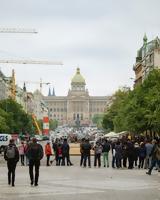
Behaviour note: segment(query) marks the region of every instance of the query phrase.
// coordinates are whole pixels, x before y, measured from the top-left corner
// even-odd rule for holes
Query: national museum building
[[[111,96],[90,96],[88,91],[85,87],[86,85],[85,80],[81,74],[79,68],[77,68],[76,73],[73,77],[71,81],[71,89],[69,89],[68,94],[67,96],[56,96],[53,90],[53,95],[49,92],[48,96],[43,96],[43,99],[46,104],[48,108],[49,114],[49,118],[51,119],[55,119],[59,121],[59,124],[65,124],[74,125],[78,123],[78,124],[83,125],[87,125],[91,124],[93,116],[97,114],[103,114],[105,110],[111,103]]]

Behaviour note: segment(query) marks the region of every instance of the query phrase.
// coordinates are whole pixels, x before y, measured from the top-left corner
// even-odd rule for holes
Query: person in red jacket
[[[45,154],[47,158],[47,161],[46,166],[50,166],[49,162],[50,164],[50,157],[52,154],[52,150],[49,140],[45,146]]]

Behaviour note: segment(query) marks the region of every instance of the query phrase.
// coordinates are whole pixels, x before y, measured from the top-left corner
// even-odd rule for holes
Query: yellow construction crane
[[[36,126],[38,134],[41,135],[42,133],[42,132],[38,124],[36,116],[33,114],[32,113],[32,118],[35,126]]]

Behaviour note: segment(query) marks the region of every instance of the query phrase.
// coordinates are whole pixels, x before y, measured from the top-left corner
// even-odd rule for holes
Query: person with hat
[[[30,143],[28,147],[27,152],[26,154],[29,160],[29,172],[31,183],[31,187],[34,183],[35,186],[38,186],[39,173],[40,161],[43,157],[44,153],[43,154],[43,149],[42,144],[41,146],[38,142],[37,144],[37,139],[35,138],[33,138],[31,143]],[[35,165],[35,175],[34,177],[33,168]]]

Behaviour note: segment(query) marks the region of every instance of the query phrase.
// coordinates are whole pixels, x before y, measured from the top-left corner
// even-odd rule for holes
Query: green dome
[[[76,73],[72,79],[71,84],[72,84],[78,83],[85,84],[85,80],[80,73],[80,68],[77,68],[77,69]]]

